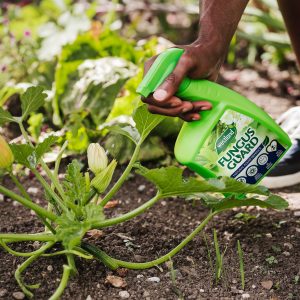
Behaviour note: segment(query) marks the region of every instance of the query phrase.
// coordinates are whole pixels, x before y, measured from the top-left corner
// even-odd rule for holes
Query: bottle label
[[[287,147],[281,144],[277,139],[276,135],[262,125],[257,121],[247,116],[232,110],[227,110],[223,115],[204,144],[197,156],[196,161],[219,176],[228,176],[249,184],[254,184],[262,178],[280,158],[284,153]]]

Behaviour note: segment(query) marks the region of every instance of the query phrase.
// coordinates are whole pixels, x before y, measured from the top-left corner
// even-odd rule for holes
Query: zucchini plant
[[[133,116],[135,125],[112,126],[106,129],[125,136],[135,143],[135,149],[130,161],[122,174],[112,186],[110,184],[117,162],[113,160],[109,162],[104,149],[98,144],[91,144],[88,150],[89,170],[83,170],[79,162],[75,159],[68,165],[64,179],[59,178],[58,171],[63,154],[66,148],[66,143],[62,147],[52,170],[43,159],[45,153],[51,151],[51,147],[59,142],[55,135],[50,136],[40,143],[33,144],[31,138],[25,129],[24,123],[30,114],[38,110],[44,103],[46,95],[41,87],[31,87],[21,96],[22,116],[17,118],[0,107],[0,125],[9,122],[14,122],[18,124],[26,142],[22,144],[8,143],[0,137],[0,168],[4,169],[12,179],[19,190],[18,194],[0,184],[0,193],[20,203],[25,207],[32,210],[45,226],[45,230],[34,234],[16,233],[0,233],[0,243],[3,248],[13,255],[26,258],[15,272],[15,277],[22,291],[29,297],[33,297],[33,291],[39,285],[28,285],[22,275],[29,266],[41,257],[61,255],[66,257],[60,282],[51,299],[59,299],[67,285],[71,275],[76,275],[76,257],[87,259],[97,259],[110,269],[114,270],[120,267],[131,269],[144,269],[156,266],[170,259],[197,235],[217,215],[232,208],[252,205],[274,209],[283,209],[288,206],[287,202],[280,197],[272,194],[265,188],[261,186],[250,186],[230,178],[217,178],[206,180],[196,177],[183,178],[183,170],[175,166],[151,169],[142,166],[137,162],[141,146],[149,134],[165,117],[150,114],[144,105],[137,108]],[[201,199],[205,205],[209,207],[208,214],[201,222],[181,243],[168,253],[152,261],[140,263],[125,261],[110,256],[102,250],[84,240],[85,235],[89,230],[109,227],[129,220],[141,214],[161,200],[175,196],[192,199]],[[157,187],[157,192],[155,196],[133,210],[119,216],[111,218],[106,218],[103,208],[109,202],[124,183],[133,169]],[[13,164],[19,164],[31,170],[45,191],[44,199],[48,204],[47,208],[35,203],[28,194],[13,172]],[[41,242],[41,247],[36,251],[24,253],[13,250],[13,243],[36,241]],[[44,170],[43,175],[39,172],[40,167]]]

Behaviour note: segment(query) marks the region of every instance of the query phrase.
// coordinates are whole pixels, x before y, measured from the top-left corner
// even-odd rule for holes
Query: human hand
[[[216,80],[225,55],[219,53],[213,46],[204,46],[200,43],[196,42],[186,46],[177,46],[180,48],[185,49],[177,65],[173,71],[153,94],[149,95],[149,97],[141,99],[143,102],[148,104],[148,110],[152,113],[175,117],[179,117],[185,121],[199,120],[200,118],[199,111],[210,110],[212,106],[209,102],[200,100],[195,102],[184,101],[179,98],[174,96],[181,82],[185,76],[194,79],[206,79],[214,81]],[[145,75],[157,57],[158,56],[153,57],[145,63]]]

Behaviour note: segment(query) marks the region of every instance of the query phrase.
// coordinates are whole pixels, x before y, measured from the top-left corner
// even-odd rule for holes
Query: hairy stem
[[[111,200],[111,199],[119,189],[120,189],[124,182],[127,178],[131,171],[135,162],[137,161],[140,150],[141,144],[141,142],[139,142],[136,147],[129,163],[121,176],[111,189],[106,195],[101,202],[100,204],[103,208],[107,203],[107,202]]]
[[[112,265],[114,269],[120,267],[131,269],[144,269],[153,267],[165,262],[171,259],[175,255],[193,239],[208,223],[218,212],[212,212],[207,216],[193,232],[189,235],[175,248],[165,255],[159,258],[152,261],[141,263],[128,262],[116,259],[109,256],[103,251],[89,244],[83,243],[82,248],[90,253],[100,260],[104,262],[108,262],[111,267]]]
[[[0,193],[1,193],[15,200],[23,205],[28,208],[33,210],[34,211],[40,216],[42,216],[52,221],[53,221],[57,218],[56,215],[50,212],[36,204],[31,201],[30,201],[19,195],[18,195],[11,191],[0,185]]]
[[[56,300],[60,299],[60,297],[64,291],[67,286],[71,272],[72,268],[70,266],[66,265],[64,265],[63,268],[63,275],[59,285],[57,289],[53,295],[48,299],[51,300]]]
[[[16,242],[31,241],[52,242],[56,241],[56,239],[54,235],[50,234],[24,234],[4,233],[0,233],[0,240],[4,240],[6,243],[9,242]]]
[[[107,227],[121,223],[129,220],[141,214],[153,206],[156,202],[160,200],[161,198],[160,194],[157,194],[157,195],[148,201],[137,208],[121,216],[109,219],[93,224],[92,228],[100,228]]]

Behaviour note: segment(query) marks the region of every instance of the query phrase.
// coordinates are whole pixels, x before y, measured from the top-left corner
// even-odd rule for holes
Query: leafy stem
[[[139,155],[142,142],[142,139],[136,146],[136,147],[132,156],[129,163],[128,164],[120,178],[118,180],[106,195],[101,202],[100,205],[103,207],[108,203],[115,194],[121,187],[129,175],[134,165],[138,158],[138,154]]]
[[[72,267],[71,267],[68,265],[63,265],[63,275],[59,285],[57,289],[53,295],[48,299],[51,300],[55,300],[59,299],[62,294],[64,291],[68,283],[70,275],[71,275]]]

